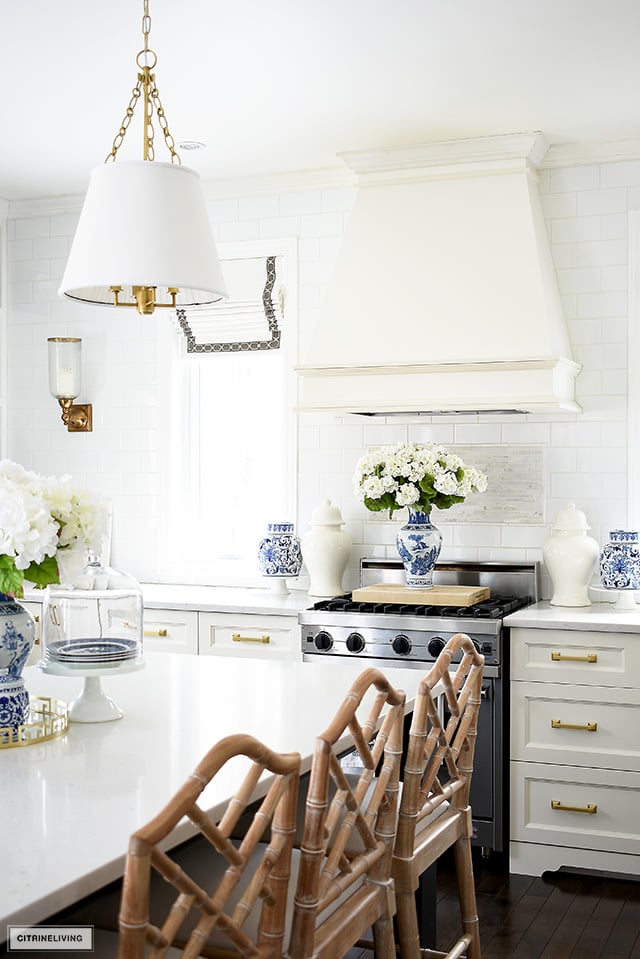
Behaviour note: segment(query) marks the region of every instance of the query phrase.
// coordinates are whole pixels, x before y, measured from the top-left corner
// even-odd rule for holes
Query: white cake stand
[[[38,662],[39,668],[45,673],[64,676],[82,677],[84,681],[80,694],[69,704],[68,715],[69,722],[88,723],[99,723],[112,721],[122,718],[124,713],[104,691],[101,680],[101,676],[127,673],[143,668],[145,661],[141,658],[110,665],[102,663],[91,666],[85,663],[78,667],[68,664],[53,662]]]

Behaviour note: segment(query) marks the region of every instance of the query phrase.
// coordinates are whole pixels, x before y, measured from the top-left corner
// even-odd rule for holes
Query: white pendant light
[[[157,62],[156,54],[147,46],[150,24],[148,0],[144,0],[143,30],[144,48],[137,56],[138,82],[110,153],[104,165],[93,170],[77,229],[59,291],[61,296],[91,304],[134,307],[142,314],[152,313],[156,307],[180,308],[215,303],[227,295],[208,217],[199,176],[194,170],[181,166],[160,101],[152,70]],[[145,117],[142,161],[114,162],[139,98],[143,100]],[[154,162],[153,119],[154,107],[171,157],[171,163]]]

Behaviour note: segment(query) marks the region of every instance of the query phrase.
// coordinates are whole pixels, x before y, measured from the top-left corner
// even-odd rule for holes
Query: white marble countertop
[[[552,606],[549,601],[542,601],[517,611],[505,617],[504,624],[509,627],[522,627],[577,630],[614,631],[629,633],[640,632],[640,606],[630,610],[616,610],[612,603],[597,602],[587,607],[568,607]]]
[[[290,589],[289,595],[282,595],[272,591],[269,587],[262,588],[209,586],[201,585],[141,583],[144,605],[150,608],[157,608],[227,612],[243,612],[297,616],[298,612],[311,607],[319,599],[308,595],[304,590]],[[26,589],[24,600],[44,602],[44,591],[38,590]]]
[[[104,675],[103,690],[124,710],[124,719],[103,723],[72,723],[63,736],[48,742],[0,750],[0,806],[3,818],[2,865],[0,872],[0,943],[6,934],[6,924],[28,925],[37,923],[122,875],[130,833],[153,817],[174,794],[207,751],[222,737],[239,731],[252,734],[278,752],[300,751],[304,771],[309,769],[316,736],[327,726],[356,676],[363,670],[362,663],[349,660],[317,663],[280,662],[148,652],[146,666],[138,672]],[[81,692],[81,678],[44,675],[35,665],[23,671],[27,687],[33,696],[51,696],[68,702]],[[216,778],[203,795],[205,809],[218,810],[233,794],[243,771],[238,768]],[[384,669],[389,681],[413,698],[422,670]],[[192,834],[193,826],[185,821],[179,840]]]

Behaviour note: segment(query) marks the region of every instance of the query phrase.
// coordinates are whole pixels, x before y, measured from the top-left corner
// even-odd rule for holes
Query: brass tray
[[[0,749],[26,746],[50,740],[62,735],[68,728],[68,711],[66,703],[47,697],[31,697],[30,704],[30,715],[29,720],[15,731],[10,727],[0,727]]]

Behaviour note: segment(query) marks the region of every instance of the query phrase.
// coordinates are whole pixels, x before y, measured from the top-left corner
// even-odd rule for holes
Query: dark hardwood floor
[[[625,881],[613,878],[591,877],[565,872],[547,873],[540,877],[510,875],[506,864],[494,855],[485,861],[478,855],[474,860],[478,909],[483,959],[640,959],[640,881]],[[450,859],[445,860],[438,873],[437,948],[443,950],[450,946],[459,928],[455,878]],[[370,950],[353,949],[347,959],[372,959]]]

